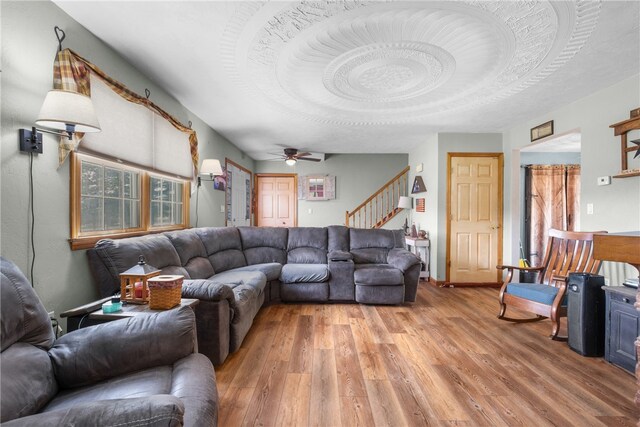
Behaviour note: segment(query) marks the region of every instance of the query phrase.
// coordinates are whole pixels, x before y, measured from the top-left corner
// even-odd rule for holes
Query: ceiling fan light
[[[298,161],[294,158],[287,158],[285,161],[286,164],[290,166],[294,166],[297,162]]]

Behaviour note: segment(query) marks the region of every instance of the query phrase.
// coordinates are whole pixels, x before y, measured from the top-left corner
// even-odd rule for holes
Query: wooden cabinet
[[[606,328],[605,351],[605,359],[609,362],[621,367],[633,374],[636,365],[635,342],[636,338],[640,335],[640,318],[638,310],[635,309],[634,305],[636,294],[636,290],[632,288],[613,286],[607,286],[602,288],[606,291]]]

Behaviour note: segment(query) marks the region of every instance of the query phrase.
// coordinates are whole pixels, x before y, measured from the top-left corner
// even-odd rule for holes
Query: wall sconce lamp
[[[50,90],[46,96],[35,124],[49,129],[32,127],[31,130],[25,129],[19,129],[20,151],[30,153],[42,153],[42,133],[47,133],[72,138],[73,133],[78,132],[86,133],[91,132],[99,132],[101,129],[90,97],[79,93],[62,90]]]
[[[220,161],[217,159],[204,159],[202,163],[198,178],[197,179],[197,186],[200,187],[202,180],[209,181],[213,181],[215,176],[224,174],[223,173]],[[208,179],[204,178],[208,176]]]

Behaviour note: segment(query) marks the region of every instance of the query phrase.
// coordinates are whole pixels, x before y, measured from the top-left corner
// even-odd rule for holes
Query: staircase
[[[398,201],[400,196],[406,196],[408,193],[408,173],[411,167],[407,166],[405,169],[385,184],[351,212],[346,210],[345,225],[349,227],[360,228],[380,228],[386,223],[399,213],[403,209],[397,208]]]

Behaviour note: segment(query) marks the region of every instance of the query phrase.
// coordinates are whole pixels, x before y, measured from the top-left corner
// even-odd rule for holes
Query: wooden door
[[[468,283],[500,283],[500,274],[495,266],[502,263],[502,214],[503,158],[501,153],[448,153],[448,197],[447,230],[448,234],[447,255],[447,282]]]
[[[257,200],[256,219],[256,226],[287,227],[292,227],[297,225],[297,175],[275,174],[257,174],[256,177]]]

